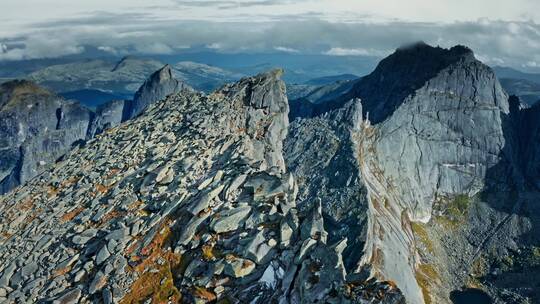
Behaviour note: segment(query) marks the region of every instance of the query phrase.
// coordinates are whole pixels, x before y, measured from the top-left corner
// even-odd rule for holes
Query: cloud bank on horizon
[[[420,40],[445,47],[460,44],[470,46],[485,63],[540,70],[540,2],[533,0],[497,1],[481,0],[473,1],[459,0],[387,0],[208,0],[158,0],[150,2],[146,0],[83,0],[75,2],[71,0],[3,0],[0,6],[0,23],[0,60],[14,60],[56,57],[84,52],[90,46],[114,55],[135,54],[173,54],[189,48],[202,46],[220,52],[283,52],[297,54],[325,54],[335,56],[366,56],[383,57],[402,44]]]

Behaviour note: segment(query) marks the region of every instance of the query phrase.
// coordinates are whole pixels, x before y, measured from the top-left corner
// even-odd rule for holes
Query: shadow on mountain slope
[[[488,206],[482,214],[477,213],[469,217],[470,234],[468,238],[476,249],[471,259],[471,264],[485,262],[484,274],[478,278],[486,285],[490,294],[506,303],[522,303],[528,299],[536,303],[540,300],[540,207],[540,192],[538,186],[538,166],[535,162],[538,147],[534,143],[540,135],[540,125],[538,121],[539,107],[519,110],[519,99],[513,96],[509,99],[510,113],[502,118],[505,145],[501,151],[499,163],[489,169],[486,174],[486,187],[479,199]]]

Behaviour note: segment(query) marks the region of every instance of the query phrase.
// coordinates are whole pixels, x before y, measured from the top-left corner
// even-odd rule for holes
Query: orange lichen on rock
[[[68,222],[72,220],[83,211],[86,209],[82,207],[78,207],[78,208],[64,214],[60,219],[63,222]]]
[[[111,171],[107,174],[107,178],[110,178],[114,176],[119,172],[120,172],[120,169],[114,168],[116,169],[109,170]]]
[[[140,208],[144,203],[142,201],[138,200],[137,200],[132,203],[128,205],[127,209],[130,211],[132,211],[139,210]]]
[[[60,183],[61,187],[68,187],[78,182],[81,178],[76,176],[74,176],[65,180]]]
[[[131,261],[138,261],[139,263],[128,270],[139,274],[138,278],[131,287],[130,292],[122,299],[121,304],[130,304],[141,303],[148,299],[152,299],[152,303],[180,303],[181,295],[177,288],[175,287],[172,273],[180,264],[181,260],[180,256],[164,248],[170,241],[171,231],[167,220],[163,225],[150,244],[140,250],[140,256],[135,255],[137,246],[141,246],[137,242],[128,250],[132,252]]]
[[[26,211],[31,209],[34,207],[34,203],[32,199],[28,199],[16,205],[14,208],[19,211]]]
[[[174,285],[170,264],[167,261],[164,265],[152,264],[157,268],[152,268],[151,271],[147,271],[140,275],[140,276],[132,285],[129,293],[122,299],[121,304],[130,304],[141,303],[148,299],[152,299],[152,303],[180,303],[181,295]]]
[[[209,302],[214,301],[218,298],[217,297],[215,293],[203,287],[196,286],[194,289],[193,294],[193,296],[197,298],[202,299]]]
[[[215,259],[215,256],[213,250],[214,249],[212,245],[210,244],[206,244],[202,246],[202,254],[203,258],[207,261],[210,261]]]
[[[55,269],[52,274],[51,277],[51,279],[53,279],[60,276],[65,275],[71,271],[72,267],[70,266],[67,267],[59,269]]]
[[[437,272],[433,266],[428,264],[421,264],[416,271],[416,279],[418,284],[421,289],[424,298],[424,302],[427,304],[433,303],[431,293],[431,289],[437,284],[439,280],[439,276]]]
[[[101,184],[97,184],[95,188],[96,188],[97,192],[103,194],[107,193],[109,189],[110,188],[106,186]]]
[[[49,186],[47,192],[47,194],[48,198],[52,198],[57,196],[60,191],[58,188],[51,186]]]
[[[126,214],[126,212],[122,211],[114,210],[110,212],[109,212],[103,216],[103,217],[100,221],[102,224],[107,223],[113,219],[127,215]]]

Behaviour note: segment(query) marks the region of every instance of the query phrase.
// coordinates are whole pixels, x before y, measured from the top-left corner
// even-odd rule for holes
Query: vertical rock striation
[[[434,203],[459,196],[472,197],[493,183],[502,186],[512,185],[514,172],[514,154],[506,137],[506,119],[510,113],[507,94],[502,89],[492,70],[475,59],[470,49],[458,46],[447,50],[420,44],[399,50],[382,61],[374,72],[360,81],[354,92],[362,99],[363,120],[357,129],[356,136],[359,148],[359,159],[363,180],[368,189],[369,211],[369,225],[364,257],[362,263],[371,265],[373,275],[380,278],[395,280],[410,303],[430,302],[432,292],[425,283],[426,272],[417,250],[418,238],[411,226],[428,222],[432,219]]]

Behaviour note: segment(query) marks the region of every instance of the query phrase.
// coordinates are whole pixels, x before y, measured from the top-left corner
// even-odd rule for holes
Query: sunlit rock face
[[[126,119],[130,119],[135,117],[142,113],[151,103],[161,100],[172,94],[180,92],[182,90],[191,90],[191,88],[183,82],[174,78],[172,70],[169,65],[165,65],[165,66],[151,75],[144,83],[135,94],[133,101],[129,104],[129,108],[126,112],[128,113]]]
[[[360,81],[353,90],[354,96],[361,98],[357,111],[362,112],[362,119],[357,119],[355,135],[359,147],[358,154],[362,178],[367,189],[369,204],[369,222],[364,255],[360,266],[370,265],[372,273],[376,277],[395,280],[410,303],[419,303],[426,300],[426,286],[422,285],[421,259],[417,250],[417,237],[411,226],[415,222],[426,223],[431,220],[435,201],[460,196],[472,197],[490,185],[509,188],[513,185],[515,172],[520,171],[514,167],[514,139],[506,139],[514,132],[509,128],[510,112],[507,95],[503,90],[491,69],[478,61],[469,49],[459,46],[447,50],[428,46],[423,43],[396,50],[398,51],[382,61],[374,72]]]
[[[428,221],[431,213],[431,207],[437,195],[442,196],[461,194],[473,195],[484,187],[487,170],[504,161],[509,161],[511,155],[504,155],[503,150],[507,144],[505,137],[505,117],[509,116],[508,96],[502,89],[493,71],[475,59],[471,51],[463,47],[456,47],[446,50],[420,45],[399,50],[381,63],[378,68],[370,77],[378,77],[384,87],[393,88],[396,76],[416,79],[416,74],[433,76],[421,84],[415,83],[412,90],[398,101],[397,92],[381,93],[381,96],[370,96],[362,103],[365,116],[375,125],[376,131],[373,146],[378,165],[389,185],[393,186],[400,197],[400,204],[408,210],[412,220]],[[415,58],[411,63],[408,58]],[[501,181],[509,183],[510,179]]]

